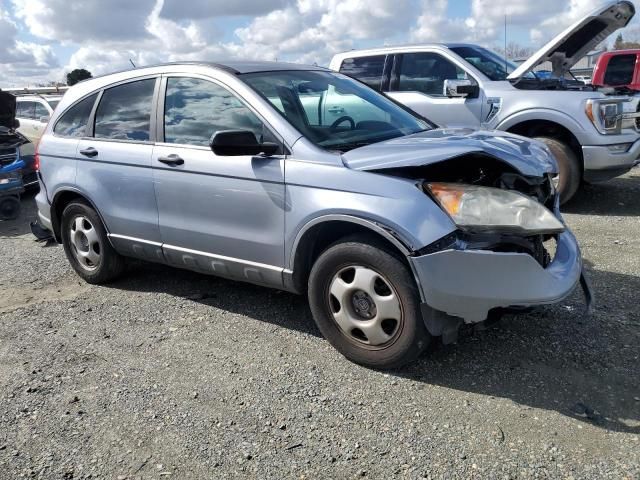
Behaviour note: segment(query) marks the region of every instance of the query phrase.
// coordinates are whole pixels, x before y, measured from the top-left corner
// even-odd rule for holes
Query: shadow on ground
[[[9,238],[27,234],[31,232],[30,227],[30,222],[37,220],[37,208],[35,200],[36,192],[30,191],[23,194],[21,200],[21,210],[18,218],[14,220],[10,220],[6,221],[0,220],[0,238]]]
[[[457,345],[445,347],[437,346],[417,363],[393,374],[412,380],[478,394],[506,398],[525,406],[555,411],[598,427],[623,432],[640,433],[640,401],[634,400],[640,394],[637,370],[640,319],[632,302],[632,296],[618,295],[622,291],[631,293],[640,291],[640,277],[593,270],[591,277],[599,295],[601,309],[592,317],[585,317],[580,295],[576,294],[562,306],[547,307],[527,315],[504,318],[496,328],[476,334],[464,331]],[[110,286],[114,288],[142,292],[160,292],[239,314],[280,327],[292,329],[311,335],[319,336],[304,297],[163,266],[140,263],[123,279]]]
[[[640,216],[640,175],[640,168],[634,168],[631,173],[623,177],[614,179],[607,182],[583,186],[573,199],[561,208],[563,213],[608,216]]]

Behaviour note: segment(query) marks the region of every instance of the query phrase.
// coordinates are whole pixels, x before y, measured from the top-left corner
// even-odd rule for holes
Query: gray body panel
[[[555,170],[555,162],[545,147],[518,136],[466,130],[437,130],[352,150],[343,155],[318,148],[291,126],[269,103],[240,80],[231,66],[222,68],[199,64],[180,64],[145,68],[94,79],[71,87],[54,114],[41,143],[41,191],[37,198],[41,221],[49,228],[56,228],[51,207],[60,193],[75,192],[85,197],[101,215],[114,249],[125,255],[151,260],[229,278],[295,291],[291,278],[302,237],[315,226],[327,222],[352,222],[386,238],[411,260],[423,301],[438,303],[443,311],[448,311],[429,286],[440,279],[428,269],[442,266],[434,256],[417,256],[417,251],[456,231],[455,224],[432,199],[423,192],[418,181],[373,171],[385,168],[426,165],[470,153],[481,153],[497,158],[525,175],[542,176]],[[287,154],[268,158],[257,156],[224,157],[214,155],[209,148],[161,143],[152,138],[149,142],[115,142],[88,138],[76,139],[62,138],[51,133],[57,119],[76,101],[93,92],[130,79],[177,74],[210,79],[229,89],[252,109],[281,138]],[[486,262],[487,274],[521,266],[508,257],[487,252],[483,255],[506,267]],[[488,303],[471,304],[470,308],[458,313],[469,321],[475,321],[485,314]],[[580,268],[580,255],[577,246],[565,261],[574,265],[566,275],[570,284],[574,270]],[[169,155],[179,155],[185,163],[169,167],[158,160]],[[100,152],[88,160],[79,151],[91,147]],[[487,301],[501,305],[512,302],[513,297],[493,298]],[[547,298],[550,302],[566,294],[560,286]],[[522,266],[522,279],[531,273],[533,265]],[[258,68],[258,64],[236,64],[247,71]],[[467,298],[462,291],[457,299],[448,298],[453,303]],[[531,297],[532,303],[545,302],[539,295]],[[516,301],[526,303],[526,294],[518,295]],[[156,111],[151,131],[161,114]],[[531,275],[542,282],[544,274]],[[278,63],[273,68],[287,68]]]

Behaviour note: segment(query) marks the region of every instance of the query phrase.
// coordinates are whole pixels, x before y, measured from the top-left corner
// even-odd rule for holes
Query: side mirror
[[[279,150],[279,145],[270,142],[258,143],[255,136],[251,131],[243,130],[225,130],[215,132],[210,141],[210,147],[215,155],[226,156],[262,155],[267,156],[273,155]]]
[[[444,81],[443,92],[444,96],[451,98],[466,98],[464,97],[475,98],[479,96],[479,86],[471,80],[458,80],[446,79]]]
[[[48,116],[43,116],[39,118],[40,123],[45,123],[45,124],[49,122],[50,116],[46,115]]]
[[[14,127],[12,128],[16,129],[20,128],[20,123],[19,119],[15,118],[14,119]]]

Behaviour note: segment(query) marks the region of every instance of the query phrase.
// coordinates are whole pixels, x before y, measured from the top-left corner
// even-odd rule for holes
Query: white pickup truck
[[[556,180],[563,204],[574,195],[582,183],[608,180],[624,173],[640,162],[640,135],[636,129],[635,112],[626,112],[625,106],[631,96],[613,95],[578,81],[570,73],[570,69],[589,51],[618,29],[627,25],[636,12],[630,1],[614,1],[597,9],[561,33],[521,65],[515,66],[492,51],[473,44],[436,44],[390,47],[341,53],[333,57],[329,68],[354,77],[397,100],[430,120],[447,127],[467,127],[502,130],[540,140],[548,146],[558,161],[559,175]],[[328,97],[321,113],[329,124],[340,117],[351,118],[357,123],[357,105],[351,103],[347,97],[335,94]],[[544,63],[551,64],[552,78],[543,79],[536,75],[535,68]]]

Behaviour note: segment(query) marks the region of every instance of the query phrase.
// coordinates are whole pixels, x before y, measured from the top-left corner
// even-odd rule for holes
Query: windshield
[[[464,46],[460,47],[451,47],[450,49],[465,60],[474,66],[492,81],[502,81],[507,80],[507,76],[515,70],[517,66],[494,52],[484,48],[469,46]],[[524,78],[535,78],[534,74],[528,73]]]
[[[60,100],[48,100],[48,103],[52,109],[53,110],[55,110],[56,106],[59,104]]]
[[[269,101],[291,124],[316,145],[327,149],[345,151],[362,146],[423,131],[434,127],[429,122],[421,118],[365,85],[341,74],[323,71],[280,71],[244,74],[240,78]]]

